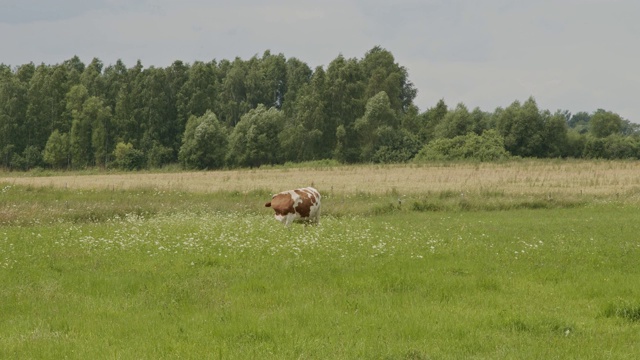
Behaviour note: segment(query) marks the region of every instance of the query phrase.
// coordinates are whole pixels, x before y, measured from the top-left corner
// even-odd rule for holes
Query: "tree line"
[[[116,167],[126,169],[154,168],[177,162],[187,169],[215,169],[331,159],[344,163],[379,163],[460,159],[488,161],[515,156],[543,158],[640,158],[640,128],[612,111],[598,110],[592,113],[540,110],[533,97],[487,113],[478,108],[470,110],[462,103],[451,108],[442,100],[422,113],[413,103],[417,90],[409,79],[407,70],[396,62],[391,52],[375,46],[360,59],[337,56],[327,67],[321,66],[312,69],[303,61],[266,51],[247,60],[240,59],[187,63],[176,61],[168,67],[144,67],[139,60],[132,68],[119,61],[106,67],[97,57],[85,65],[77,56],[56,65],[28,63],[14,68],[0,63],[0,166],[9,169],[27,170],[33,168],[80,169],[90,167]]]

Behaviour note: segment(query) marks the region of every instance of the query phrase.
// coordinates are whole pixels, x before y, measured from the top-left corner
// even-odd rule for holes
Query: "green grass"
[[[392,202],[397,193],[378,196],[364,194],[327,196],[321,225],[282,227],[262,205],[264,192],[203,194],[138,191],[80,191],[0,186],[0,204],[4,218],[0,233],[0,358],[71,359],[103,358],[320,359],[516,359],[631,359],[640,354],[640,278],[637,209],[636,205],[597,201],[556,207],[505,206],[495,211],[442,207],[434,211],[414,211],[411,206]],[[441,194],[442,205],[458,196]]]

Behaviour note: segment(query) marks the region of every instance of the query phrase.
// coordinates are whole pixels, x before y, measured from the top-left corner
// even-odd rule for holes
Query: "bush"
[[[417,136],[414,135],[406,130],[401,130],[397,131],[389,127],[382,127],[378,129],[379,143],[372,156],[372,161],[376,163],[397,163],[409,161],[411,159],[417,154],[420,149],[420,142]]]
[[[161,145],[156,143],[152,147],[149,151],[147,160],[149,166],[154,168],[158,168],[163,166],[163,165],[171,163],[174,159],[174,154],[173,149]]]
[[[50,136],[46,144],[43,154],[43,160],[49,165],[55,168],[62,168],[68,166],[70,162],[70,149],[68,136],[66,133],[62,134],[56,129]]]
[[[191,116],[188,121],[183,135],[182,144],[178,155],[180,162],[185,169],[216,169],[223,168],[228,147],[228,136],[226,128],[221,124],[214,112],[208,111],[201,117]]]
[[[115,161],[114,162],[117,167],[126,170],[136,170],[140,169],[144,166],[145,160],[144,154],[141,150],[135,149],[131,143],[125,143],[121,142],[116,145],[114,152]]]
[[[489,130],[480,135],[473,133],[449,139],[437,139],[424,146],[415,157],[415,161],[433,161],[456,160],[494,161],[507,159],[511,155],[505,150],[504,143],[504,139],[494,130]]]
[[[42,153],[37,146],[27,146],[21,155],[17,153],[13,153],[12,159],[10,164],[12,168],[20,170],[25,171],[32,168],[42,166],[43,162],[42,157]]]
[[[591,136],[588,137],[585,144],[584,153],[584,157],[590,159],[637,159],[640,155],[640,143],[635,137],[627,137],[615,134],[604,138],[598,138]]]

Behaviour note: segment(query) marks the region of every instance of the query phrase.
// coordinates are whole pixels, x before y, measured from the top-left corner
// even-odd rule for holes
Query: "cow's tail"
[[[265,204],[265,207],[271,207],[271,202],[269,202]]]

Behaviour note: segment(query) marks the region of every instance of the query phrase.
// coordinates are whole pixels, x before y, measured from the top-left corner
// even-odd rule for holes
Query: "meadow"
[[[435,164],[431,165],[280,168],[195,173],[99,174],[0,174],[0,358],[14,359],[175,359],[361,359],[635,359],[640,353],[640,248],[638,214],[640,188],[639,165],[632,162],[558,162],[550,161],[497,164]],[[263,205],[275,190],[312,183],[324,193],[321,225],[283,227]]]

